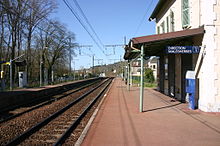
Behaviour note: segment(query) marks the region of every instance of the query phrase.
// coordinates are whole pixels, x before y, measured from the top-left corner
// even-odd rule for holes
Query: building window
[[[174,15],[173,11],[170,11],[170,22],[171,32],[175,31],[174,30]]]
[[[165,23],[163,21],[160,26],[161,26],[161,28],[162,32],[160,33],[165,33]]]
[[[160,34],[160,26],[157,26],[157,34]]]
[[[182,27],[184,28],[188,27],[190,23],[189,10],[189,0],[182,0]]]
[[[169,17],[167,15],[166,20],[166,26],[167,24],[166,28],[167,34],[169,31]]]

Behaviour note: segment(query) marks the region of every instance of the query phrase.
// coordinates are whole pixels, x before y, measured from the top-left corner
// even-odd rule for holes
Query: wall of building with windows
[[[199,106],[201,110],[211,112],[220,112],[220,95],[219,93],[220,85],[219,81],[220,77],[219,70],[220,72],[220,65],[219,67],[220,62],[219,57],[220,59],[220,55],[219,51],[220,51],[219,45],[220,41],[219,36],[219,17],[220,13],[219,6],[219,0],[211,0],[209,1],[205,0],[201,0],[200,7],[201,5],[201,15],[200,13],[201,18],[201,22],[205,27],[205,31],[206,31],[203,39],[202,46],[204,47],[204,51],[199,53],[203,53],[203,60],[200,71],[198,76],[200,85],[199,90],[200,99],[199,100]]]
[[[181,43],[180,45],[199,45],[205,49],[199,52],[203,57],[202,61],[197,59],[199,54],[192,54],[192,69],[194,69],[197,64],[201,63],[201,67],[198,71],[198,79],[199,85],[198,90],[199,101],[198,105],[201,110],[209,112],[220,112],[220,35],[220,0],[167,0],[165,4],[157,14],[156,23],[156,28],[157,34],[173,32],[174,31],[180,31],[186,29],[191,29],[198,28],[204,25],[205,32],[203,38],[200,40],[193,40],[190,42]],[[182,68],[181,64],[182,60],[182,55],[175,54],[175,95],[177,99],[181,99],[181,82],[183,82],[180,74]],[[167,94],[166,71],[165,69],[165,74],[164,89],[165,93]],[[166,58],[168,56],[164,56],[163,63],[168,64]],[[163,67],[166,69],[166,66]]]
[[[158,19],[156,21],[156,26],[157,34],[166,33],[175,31],[179,31],[184,29],[193,28],[197,28],[201,25],[200,14],[201,8],[201,4],[200,0],[179,0],[173,1],[175,0],[170,0],[164,7],[160,12],[158,15]]]

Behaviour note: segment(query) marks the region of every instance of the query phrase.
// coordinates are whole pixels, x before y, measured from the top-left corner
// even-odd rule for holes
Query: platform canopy
[[[185,30],[172,32],[160,34],[145,36],[132,38],[129,43],[129,44],[125,46],[125,50],[124,59],[127,60],[131,60],[135,58],[140,54],[140,50],[142,45],[144,46],[144,52],[145,56],[159,56],[165,53],[166,50],[165,50],[167,46],[182,45],[186,45],[186,42],[190,43],[197,42],[203,42],[198,40],[202,39],[204,32],[205,34],[204,26],[203,26],[195,29],[187,29]],[[202,45],[200,44],[187,44],[190,45]],[[196,40],[198,41],[193,41]]]

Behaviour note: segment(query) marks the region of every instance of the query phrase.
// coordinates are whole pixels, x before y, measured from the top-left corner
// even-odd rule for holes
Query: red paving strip
[[[85,138],[82,144],[84,146],[93,146],[114,145],[139,146],[143,145],[156,146],[185,146],[220,146],[220,114],[211,114],[198,111],[193,111],[193,113],[187,112],[187,105],[176,101],[172,103],[170,98],[152,89],[145,89],[144,102],[144,112],[139,114],[139,88],[131,88],[131,91],[127,91],[126,87],[119,77],[114,82],[110,91],[102,105]]]

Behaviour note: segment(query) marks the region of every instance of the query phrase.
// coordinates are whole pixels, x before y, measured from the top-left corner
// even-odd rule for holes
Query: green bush
[[[153,83],[155,81],[153,73],[153,69],[152,71],[150,68],[146,68],[148,69],[145,69],[145,81],[149,83]]]

